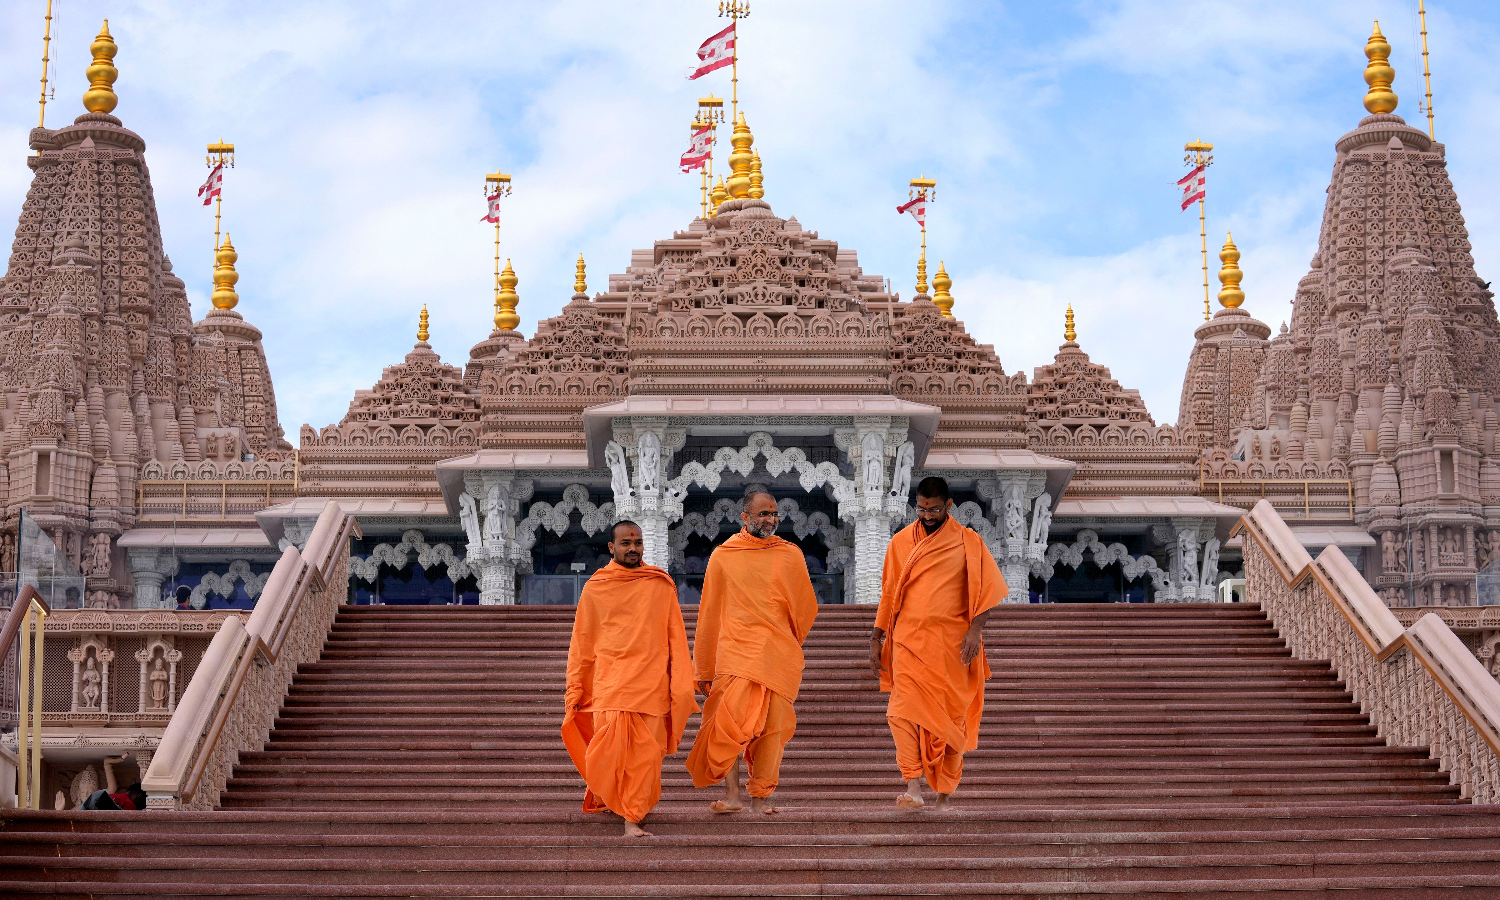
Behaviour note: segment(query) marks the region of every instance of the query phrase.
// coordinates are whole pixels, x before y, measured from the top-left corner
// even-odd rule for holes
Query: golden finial
[[[952,281],[945,271],[944,263],[940,260],[939,267],[931,282],[934,292],[932,299],[933,303],[938,306],[943,316],[949,318],[953,318],[952,309],[954,301],[949,291]]]
[[[754,199],[759,199],[764,196],[762,167],[761,160],[757,152],[752,155],[751,175],[750,176],[751,186],[749,190],[749,196]]]
[[[417,333],[417,338],[420,343],[427,343],[429,336],[429,316],[426,304],[424,302],[419,317],[419,327]]]
[[[230,235],[226,232],[222,243],[215,253],[216,264],[213,276],[215,286],[210,298],[213,306],[219,310],[232,310],[238,303],[238,295],[234,289],[239,277],[234,265],[239,256],[232,246]]]
[[[91,83],[88,90],[83,96],[83,104],[89,113],[108,114],[115,109],[118,99],[112,88],[119,73],[112,61],[118,49],[108,30],[108,22],[105,18],[100,32],[89,48],[94,58],[85,72]]]
[[[1075,321],[1074,312],[1069,301],[1065,316],[1065,330],[1064,334],[1065,340],[1070,343],[1076,342],[1077,333],[1075,327]]]
[[[728,200],[730,196],[725,184],[722,174],[715,185],[710,195],[710,216],[715,215],[719,206],[724,202]]]
[[[1365,48],[1365,53],[1369,61],[1364,71],[1364,79],[1370,87],[1364,99],[1364,106],[1371,114],[1384,114],[1394,112],[1398,104],[1398,97],[1391,89],[1395,73],[1389,62],[1391,47],[1382,34],[1377,20]]]
[[[1226,242],[1218,255],[1223,264],[1218,276],[1223,287],[1217,296],[1221,306],[1227,309],[1234,309],[1239,307],[1245,299],[1245,293],[1239,286],[1244,273],[1237,264],[1242,255],[1232,240],[1232,233],[1227,233]]]
[[[575,280],[575,295],[586,295],[587,288],[586,279],[586,267],[584,258],[581,252],[576,265]]]
[[[729,157],[731,173],[725,185],[731,198],[744,198],[750,196],[750,189],[752,181],[750,173],[753,165],[753,136],[742,112],[735,121],[731,141],[733,149]]]
[[[496,328],[503,331],[514,331],[520,323],[520,319],[516,312],[519,300],[515,288],[518,283],[518,279],[512,267],[510,259],[508,258],[499,279],[500,288],[496,296],[496,313],[494,319]]]

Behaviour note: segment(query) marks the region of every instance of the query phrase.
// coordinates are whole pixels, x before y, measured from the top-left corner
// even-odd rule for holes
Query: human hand
[[[883,663],[882,659],[883,647],[883,641],[879,638],[871,638],[870,663],[872,674],[878,680],[881,676],[883,672]]]
[[[966,666],[972,663],[983,651],[982,629],[971,627],[966,633],[960,649],[960,662]]]
[[[696,681],[697,692],[705,696],[705,697],[710,693],[712,685],[712,680],[708,681]]]

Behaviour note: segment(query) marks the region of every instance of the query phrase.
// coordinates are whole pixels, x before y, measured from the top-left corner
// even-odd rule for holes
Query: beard
[[[626,568],[635,568],[640,566],[642,562],[642,557],[640,553],[633,552],[629,552],[615,558],[615,562]]]
[[[946,513],[942,516],[932,521],[918,518],[927,535],[933,533],[944,525],[948,517]]]
[[[763,539],[774,535],[776,528],[776,523],[761,522],[763,523],[748,524],[745,527],[748,533],[754,537]]]

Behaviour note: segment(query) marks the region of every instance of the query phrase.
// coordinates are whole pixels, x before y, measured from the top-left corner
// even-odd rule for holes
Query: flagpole
[[[497,197],[508,196],[511,192],[511,176],[498,171],[486,175],[484,193],[488,203]],[[497,202],[495,208],[494,267],[494,288],[497,316],[499,311],[499,296],[501,292],[500,245],[500,218]]]
[[[44,50],[42,60],[42,69],[39,120],[39,127],[45,127],[45,109],[47,98],[48,71],[52,17],[52,0],[48,0],[46,9],[44,33]]]
[[[216,165],[233,167],[235,149],[233,144],[224,143],[221,138],[219,142],[207,145],[207,151],[209,155],[206,159],[207,166],[212,170]],[[219,191],[214,194],[215,206],[215,252],[220,248],[220,229],[222,194],[222,184]]]
[[[731,18],[734,37],[732,55],[732,109],[731,122],[738,122],[737,107],[737,79],[738,42],[737,23],[739,18],[747,17],[750,13],[750,6],[748,0],[721,0],[719,7],[719,13],[721,17],[727,16]]]
[[[917,282],[915,286],[915,291],[919,296],[928,294],[926,254],[927,248],[925,218],[925,213],[919,223],[921,231],[921,252],[919,258],[917,270]],[[910,187],[909,198],[913,200],[920,199],[927,201],[935,198],[935,180],[926,178],[924,174],[910,180]]]
[[[712,182],[712,162],[717,140],[717,125],[724,121],[723,99],[715,96],[710,92],[708,96],[698,98],[698,115],[697,120],[699,127],[706,126],[710,129],[709,142],[709,157],[703,170],[702,209],[704,218],[709,217],[709,201]]]
[[[1206,236],[1205,197],[1199,197],[1198,204],[1200,219],[1200,241],[1201,245],[1204,301],[1204,318],[1207,322],[1211,317],[1211,311],[1208,276],[1208,258]],[[1188,153],[1184,160],[1186,165],[1207,167],[1212,164],[1212,155],[1207,152],[1213,150],[1213,144],[1198,140],[1185,145],[1185,149]]]
[[[1429,127],[1429,137],[1435,141],[1435,133],[1433,123],[1433,115],[1431,81],[1427,38],[1428,34],[1425,17],[1425,0],[1419,0],[1420,31],[1422,43],[1422,51],[1426,92],[1426,100],[1425,109]]]

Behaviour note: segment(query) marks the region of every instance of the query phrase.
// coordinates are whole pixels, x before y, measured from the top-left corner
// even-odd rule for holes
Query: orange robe
[[[715,549],[706,569],[695,638],[694,663],[696,680],[712,682],[699,731],[686,764],[697,788],[722,781],[744,754],[750,767],[749,793],[753,797],[768,797],[776,788],[783,749],[796,730],[793,704],[799,691],[804,664],[802,645],[817,615],[817,601],[800,548],[776,536],[762,539],[741,531]]]
[[[673,578],[660,568],[644,565],[631,569],[612,562],[589,578],[580,596],[569,651],[562,737],[570,756],[587,786],[583,804],[584,812],[612,810],[630,822],[639,822],[660,799],[662,759],[676,751],[689,716],[697,711],[687,639]]]
[[[884,567],[882,595],[875,625],[888,634],[882,649],[881,690],[890,692],[887,716],[897,748],[897,760],[904,780],[924,776],[937,793],[951,794],[961,779],[963,753],[977,746],[989,665],[983,652],[965,667],[960,661],[961,644],[974,618],[1002,602],[1008,589],[992,556],[980,536],[949,516],[941,528],[929,535],[918,521],[898,532],[889,543]]]

